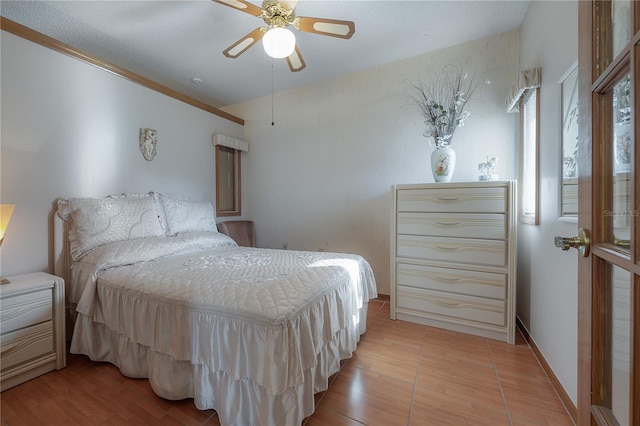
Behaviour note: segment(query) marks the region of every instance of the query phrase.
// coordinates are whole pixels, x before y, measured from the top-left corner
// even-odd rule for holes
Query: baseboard
[[[516,325],[531,348],[536,358],[549,378],[554,389],[558,395],[565,408],[575,424],[577,423],[577,409],[576,407],[547,362],[544,358],[541,352],[518,317],[516,317]]]

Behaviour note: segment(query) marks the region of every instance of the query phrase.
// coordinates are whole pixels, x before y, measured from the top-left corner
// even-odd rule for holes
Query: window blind
[[[537,90],[528,90],[523,99],[522,106],[523,121],[522,136],[523,140],[522,145],[522,177],[521,214],[526,218],[530,218],[537,224],[538,176],[538,167],[537,109]]]
[[[219,145],[238,150],[248,152],[249,146],[247,142],[242,140],[230,137],[225,135],[214,133],[212,136],[212,142],[214,146]]]
[[[520,99],[531,89],[539,88],[541,84],[541,67],[520,71],[515,84],[508,95],[506,102],[506,108],[507,112],[519,112]]]

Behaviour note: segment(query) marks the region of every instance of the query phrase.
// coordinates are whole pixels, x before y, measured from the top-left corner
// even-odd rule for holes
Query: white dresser
[[[45,273],[33,273],[8,278],[12,282],[0,286],[0,364],[1,368],[0,387],[2,391],[53,370],[65,367],[66,359],[64,305],[64,282],[61,278]]]
[[[516,186],[514,181],[420,184],[395,185],[392,189],[391,253],[391,318],[404,320],[505,341],[513,344],[515,339],[516,222]]]

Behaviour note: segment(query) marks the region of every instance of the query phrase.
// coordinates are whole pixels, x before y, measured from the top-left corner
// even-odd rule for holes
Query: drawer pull
[[[434,281],[438,281],[442,283],[451,284],[457,284],[461,282],[463,280],[456,278],[446,278],[441,276],[435,275],[431,275],[431,277]]]
[[[437,201],[448,202],[456,202],[460,200],[462,198],[458,197],[437,197],[436,199]]]
[[[451,228],[460,226],[462,224],[459,222],[452,222],[446,223],[440,222],[436,222],[437,225],[444,227],[449,227]]]
[[[444,305],[447,306],[457,306],[461,304],[457,302],[456,302],[439,299],[434,299],[436,298],[432,299],[431,299],[434,304]]]
[[[453,252],[461,250],[462,248],[458,246],[452,246],[454,247],[448,246],[450,247],[436,246],[438,245],[434,246],[439,250],[444,251]]]
[[[498,307],[492,306],[484,304],[478,303],[459,302],[448,299],[443,299],[431,297],[425,297],[424,300],[433,304],[453,309],[469,309],[479,311],[491,312],[500,314],[503,311]]]

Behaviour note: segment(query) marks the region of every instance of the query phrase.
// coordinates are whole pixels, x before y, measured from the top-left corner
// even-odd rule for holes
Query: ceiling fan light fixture
[[[270,56],[277,59],[289,57],[295,49],[295,42],[296,44],[295,35],[289,30],[282,27],[275,27],[268,30],[264,35],[262,42],[266,53]]]

